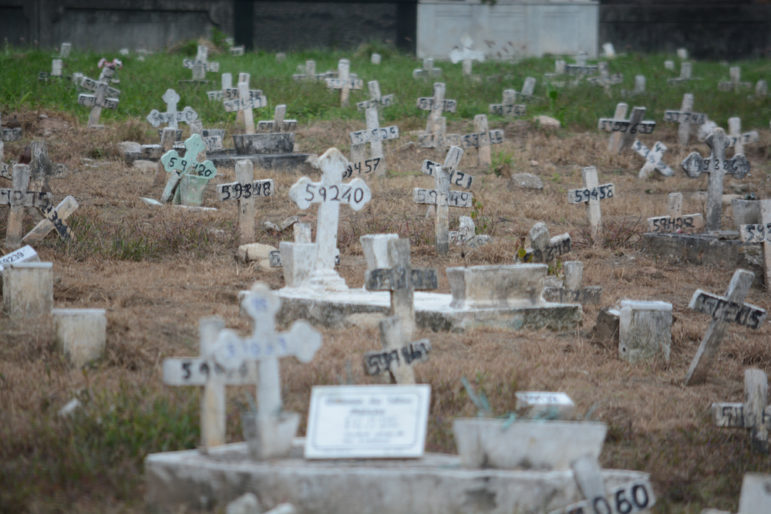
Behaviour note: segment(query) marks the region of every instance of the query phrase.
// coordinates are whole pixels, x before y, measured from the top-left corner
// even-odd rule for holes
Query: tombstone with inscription
[[[11,127],[3,126],[2,121],[2,115],[0,112],[0,143],[5,142],[11,142],[16,141],[20,139],[22,135],[22,130],[21,126]],[[2,157],[0,154],[0,158]]]
[[[204,45],[198,45],[195,59],[193,60],[187,58],[183,59],[183,66],[192,71],[192,79],[178,81],[182,84],[192,84],[209,83],[210,81],[206,79],[206,72],[219,72],[219,62],[208,62],[208,48]]]
[[[18,249],[10,252],[0,257],[0,276],[4,268],[14,264],[28,262],[39,262],[39,257],[34,248],[29,245],[26,245]]]
[[[106,81],[96,81],[84,76],[79,85],[85,89],[93,91],[93,94],[80,93],[78,97],[78,104],[88,107],[92,107],[89,117],[88,128],[104,128],[99,123],[102,108],[116,109],[119,102],[120,91],[114,88],[110,87]]]
[[[507,89],[503,91],[503,99],[501,104],[490,104],[489,107],[490,112],[496,114],[503,116],[524,116],[526,113],[526,104],[516,104],[518,94],[516,90],[512,89]]]
[[[489,168],[492,162],[491,153],[491,144],[503,144],[504,132],[502,129],[496,129],[490,130],[486,114],[479,114],[474,117],[475,132],[458,136],[448,135],[446,140],[446,144],[458,146],[465,148],[473,147],[478,149],[477,156],[477,166],[480,168]]]
[[[586,204],[588,217],[591,230],[591,236],[592,240],[595,244],[600,241],[602,229],[600,201],[615,197],[615,189],[613,183],[599,184],[597,170],[594,166],[582,168],[582,173],[584,185],[583,188],[568,190],[568,202],[572,204],[578,204],[582,203]]]
[[[720,402],[711,404],[711,412],[714,425],[720,427],[749,429],[751,436],[751,442],[753,450],[763,453],[768,453],[768,437],[771,426],[771,406],[768,399],[768,382],[766,374],[763,370],[752,368],[744,371],[744,403]]]
[[[689,214],[682,214],[682,209],[683,197],[682,193],[676,192],[668,194],[667,205],[668,215],[652,217],[647,219],[649,232],[662,233],[690,233],[700,231],[704,226],[704,221],[701,213]]]
[[[760,201],[760,223],[754,224],[743,224],[739,226],[740,236],[741,241],[745,243],[758,243],[762,244],[763,252],[763,263],[765,282],[767,288],[771,287],[771,199],[765,199]]]
[[[241,160],[236,162],[235,172],[236,182],[217,184],[217,190],[220,201],[238,200],[238,214],[239,245],[243,245],[254,241],[255,235],[255,225],[256,211],[255,198],[272,196],[275,190],[273,179],[254,180],[254,164],[248,160]]]
[[[100,81],[107,81],[111,83],[120,83],[120,81],[117,77],[117,71],[123,67],[123,63],[120,59],[116,58],[109,62],[106,58],[101,58],[98,62],[98,66],[101,70],[99,78]]]
[[[728,119],[729,131],[729,147],[733,147],[734,151],[734,155],[744,155],[744,145],[757,142],[759,139],[758,131],[751,131],[742,133],[741,128],[741,119],[738,117],[732,117]]]
[[[229,92],[229,90],[233,89],[232,84],[232,73],[226,72],[221,74],[221,89],[217,90],[207,91],[207,99],[215,101],[221,101],[226,99]],[[236,90],[236,96],[237,94],[237,88]]]
[[[620,153],[623,148],[630,146],[638,133],[643,134],[651,134],[655,128],[656,122],[652,120],[643,120],[646,111],[646,107],[634,107],[632,114],[629,119],[625,119],[627,108],[627,104],[623,103],[618,103],[613,118],[600,118],[598,122],[598,129],[612,133],[609,140],[608,151],[611,153]]]
[[[328,89],[340,89],[340,101],[341,107],[347,106],[349,101],[350,90],[358,90],[363,88],[363,81],[350,73],[350,61],[347,59],[340,59],[338,63],[338,68],[337,77],[330,77],[325,79]]]
[[[383,149],[383,142],[387,140],[392,140],[399,137],[399,130],[397,126],[379,127],[379,112],[376,107],[372,106],[366,109],[366,130],[355,131],[350,133],[351,145],[351,161],[357,163],[378,159],[379,165],[377,175],[384,175],[386,171],[385,159]],[[365,151],[368,144],[370,148],[369,152]]]
[[[636,138],[631,148],[645,159],[645,163],[638,173],[638,177],[642,179],[650,177],[654,170],[659,172],[662,176],[669,177],[674,175],[674,172],[663,160],[664,153],[668,147],[659,141],[657,141],[651,150]]]
[[[26,207],[36,207],[42,209],[50,206],[51,194],[43,191],[30,190],[30,166],[23,164],[14,164],[12,174],[12,184],[10,188],[0,188],[0,205],[6,205],[10,207],[6,224],[6,232],[5,247],[9,249],[16,249],[21,246],[23,231],[23,221]]]
[[[705,113],[692,112],[693,110],[694,98],[692,94],[686,93],[683,97],[680,110],[666,110],[664,116],[664,121],[669,122],[675,122],[679,123],[678,134],[678,140],[680,144],[684,146],[688,144],[690,136],[693,131],[693,124],[697,127],[703,124],[707,118]]]

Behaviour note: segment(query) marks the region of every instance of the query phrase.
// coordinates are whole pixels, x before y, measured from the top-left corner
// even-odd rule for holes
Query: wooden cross
[[[41,191],[29,191],[30,173],[30,166],[23,164],[14,164],[12,175],[12,187],[0,189],[0,205],[10,205],[7,221],[5,247],[11,249],[17,248],[21,245],[25,207],[36,207],[40,208],[49,204],[51,199],[49,193]]]
[[[206,146],[200,134],[194,134],[184,142],[185,150],[184,157],[180,157],[179,153],[175,150],[170,150],[161,157],[160,161],[166,171],[172,174],[166,184],[161,197],[161,202],[169,202],[172,198],[177,196],[178,186],[184,175],[194,175],[210,180],[216,175],[217,171],[211,160],[199,160],[200,154],[205,154]]]
[[[71,196],[66,196],[55,208],[49,203],[39,206],[39,208],[44,217],[39,223],[22,238],[22,243],[28,244],[40,242],[49,233],[54,229],[63,241],[70,241],[76,239],[70,227],[66,223],[67,219],[79,206],[75,198]]]
[[[737,92],[741,88],[751,88],[751,83],[741,81],[741,68],[738,66],[733,66],[729,68],[729,81],[720,81],[717,88],[722,91],[732,91]]]
[[[754,329],[758,329],[766,318],[766,311],[758,307],[744,302],[746,296],[754,279],[754,273],[738,268],[734,273],[724,296],[719,296],[697,289],[694,293],[689,303],[689,308],[710,315],[712,320],[706,333],[690,365],[685,381],[685,385],[691,385],[703,382],[714,360],[723,337],[728,323],[734,323]]]
[[[771,407],[768,403],[768,381],[766,373],[760,369],[751,368],[744,371],[744,403],[724,402],[711,403],[711,412],[714,425],[720,427],[749,429],[751,433],[751,440],[753,449],[762,453],[768,453],[768,437],[771,426]]]
[[[333,289],[347,289],[344,281],[334,269],[340,204],[348,204],[355,212],[361,209],[371,200],[371,192],[365,181],[360,178],[355,178],[346,184],[342,183],[343,174],[348,164],[347,160],[337,148],[329,148],[319,159],[319,166],[322,171],[322,182],[313,182],[307,177],[302,177],[292,187],[289,192],[290,199],[296,203],[300,209],[305,210],[315,203],[320,203],[317,219],[316,245],[313,269],[308,279],[309,285]]]
[[[465,174],[456,170],[463,154],[461,147],[451,146],[447,154],[443,165],[439,166],[435,163],[430,161],[424,161],[422,169],[423,173],[434,176],[435,184],[434,189],[413,188],[413,202],[420,204],[436,205],[435,231],[437,254],[447,254],[449,250],[449,206],[468,208],[472,207],[473,198],[470,192],[450,191],[451,177],[455,177],[453,183],[468,184],[464,187],[469,187],[472,179]]]
[[[526,104],[516,104],[517,97],[519,94],[515,89],[507,89],[503,91],[503,99],[501,104],[489,104],[489,109],[491,113],[497,114],[503,116],[524,116],[526,113]]]
[[[183,59],[183,65],[184,67],[192,70],[192,78],[191,82],[200,81],[204,81],[206,76],[206,72],[219,72],[219,62],[208,62],[208,48],[204,45],[198,45],[197,50],[197,54],[195,60]]]
[[[523,262],[539,262],[549,264],[556,260],[560,256],[569,252],[572,250],[572,241],[569,233],[564,233],[550,238],[549,229],[544,222],[538,222],[529,230],[529,237],[531,242],[532,248],[526,251]]]
[[[464,35],[461,39],[460,48],[456,46],[449,54],[451,62],[455,64],[462,61],[463,76],[470,76],[472,71],[472,64],[475,59],[480,62],[484,62],[485,56],[483,51],[472,51],[473,41],[468,35]]]
[[[502,144],[504,136],[504,131],[500,129],[489,130],[487,116],[484,114],[479,114],[474,117],[475,132],[457,137],[449,136],[445,142],[451,144],[465,148],[473,147],[478,149],[478,167],[483,168],[488,168],[491,164],[491,144]]]
[[[600,304],[602,288],[599,286],[586,286],[582,287],[583,273],[583,263],[579,261],[565,261],[562,265],[565,277],[562,286],[558,287],[548,286],[544,288],[544,299],[551,302],[563,303]]]
[[[217,189],[221,201],[237,200],[239,205],[239,217],[238,221],[239,233],[239,245],[254,242],[255,234],[255,221],[256,211],[255,198],[272,196],[275,191],[273,179],[254,180],[254,166],[251,160],[237,160],[235,168],[236,182],[218,184]]]
[[[585,203],[587,207],[587,213],[591,229],[591,237],[594,243],[598,242],[602,231],[600,201],[609,198],[613,198],[615,194],[614,184],[610,183],[599,185],[598,178],[597,168],[593,166],[582,168],[584,188],[568,190],[568,202],[574,204]]]
[[[636,138],[631,148],[646,160],[638,174],[639,178],[648,178],[655,168],[662,175],[668,177],[673,176],[674,172],[663,160],[663,155],[667,148],[664,144],[658,141],[655,143],[652,149],[650,149]]]
[[[243,115],[246,134],[255,134],[255,129],[252,109],[267,106],[267,100],[265,96],[253,96],[250,91],[248,81],[240,81],[238,85],[238,98],[231,100],[225,100],[223,104],[225,111],[229,112],[240,111]]]
[[[741,132],[741,119],[738,117],[732,117],[728,119],[729,131],[729,147],[734,147],[734,155],[744,154],[744,145],[756,142],[760,139],[757,131]]]
[[[649,232],[666,233],[689,233],[699,231],[704,227],[704,221],[701,213],[682,215],[682,207],[683,197],[682,193],[675,192],[668,195],[667,204],[668,215],[647,218]]]
[[[411,365],[414,362],[425,362],[431,347],[427,339],[410,342],[415,329],[414,290],[434,290],[438,288],[437,274],[435,269],[413,269],[410,263],[410,244],[408,239],[393,239],[388,241],[388,255],[392,267],[366,271],[365,284],[366,290],[377,291],[390,290],[391,303],[390,316],[380,322],[380,329],[383,351],[366,353],[364,358],[365,370],[371,375],[389,371],[397,384],[415,384],[414,375]]]
[[[182,111],[177,111],[177,105],[180,99],[179,95],[172,89],[167,89],[162,98],[166,105],[166,113],[160,113],[157,109],[153,109],[146,118],[149,123],[154,127],[158,127],[162,124],[166,124],[171,128],[178,129],[178,122],[183,122],[189,125],[198,118],[198,114],[190,106],[186,106]]]
[[[445,83],[434,83],[433,88],[434,92],[433,97],[421,97],[417,99],[417,109],[430,111],[428,119],[425,133],[419,135],[419,145],[431,148],[443,146],[446,127],[446,121],[442,114],[444,112],[455,112],[457,108],[457,101],[450,99],[445,99]]]
[[[740,225],[740,238],[743,242],[754,243],[762,243],[763,247],[765,282],[767,289],[771,289],[771,200],[765,199],[760,201],[761,223],[759,224]]]
[[[276,442],[283,439],[291,443],[292,437],[280,432],[296,429],[297,419],[288,420],[282,404],[279,358],[293,356],[305,364],[311,361],[322,344],[322,335],[304,320],[294,322],[288,332],[276,332],[274,318],[280,307],[280,299],[267,285],[257,282],[243,297],[241,303],[242,311],[253,319],[253,331],[249,337],[243,338],[228,329],[222,330],[217,337],[212,354],[215,363],[232,372],[251,362],[258,361],[257,413],[258,458],[283,457],[289,448],[276,447]]]
[[[682,61],[680,69],[680,76],[678,77],[668,78],[667,81],[668,84],[674,84],[678,83],[685,82],[692,80],[692,64],[686,61]]]
[[[414,69],[412,75],[414,79],[421,78],[426,78],[437,77],[441,76],[442,71],[439,67],[434,67],[434,62],[433,58],[428,57],[423,59],[423,63],[421,68]]]
[[[614,138],[612,134],[609,143],[609,152],[614,153],[620,153],[621,150],[631,144],[635,138],[637,133],[646,134],[651,134],[655,128],[656,122],[652,120],[643,120],[646,111],[646,107],[634,107],[630,119],[624,119],[627,107],[626,103],[619,103],[616,108],[616,112],[613,118],[600,118],[598,124],[598,128],[607,132],[617,132],[622,135]]]
[[[370,96],[370,100],[361,101],[356,104],[358,111],[365,111],[370,107],[375,107],[379,109],[385,107],[393,105],[395,100],[394,94],[381,95],[379,84],[377,80],[368,81],[368,89]]]
[[[370,146],[370,159],[379,159],[378,163],[383,165],[379,167],[378,175],[384,175],[386,170],[383,149],[383,141],[395,139],[399,137],[399,131],[398,126],[379,127],[378,112],[377,108],[373,106],[366,109],[366,130],[350,132],[352,161],[357,162],[361,162],[366,160],[366,146],[368,142]]]
[[[228,72],[221,74],[221,89],[219,90],[207,91],[207,98],[210,100],[224,100],[225,98],[226,91],[232,89],[232,74]],[[237,88],[236,90],[236,97],[237,95]]]
[[[363,81],[357,78],[351,77],[350,70],[350,62],[346,59],[340,59],[338,63],[338,73],[336,78],[325,78],[326,84],[329,89],[339,89],[341,106],[347,106],[351,89],[357,90],[363,88]]]
[[[711,231],[719,230],[722,211],[723,180],[726,173],[740,179],[747,175],[750,170],[750,163],[743,154],[736,155],[729,160],[725,158],[725,151],[729,143],[728,139],[722,128],[716,128],[706,139],[706,143],[711,149],[710,157],[704,158],[697,152],[692,152],[682,161],[681,166],[690,178],[697,178],[703,173],[709,173],[708,190],[708,196],[706,210],[706,230]]]
[[[264,120],[258,122],[258,130],[261,132],[290,132],[296,129],[297,125],[297,120],[293,119],[285,119],[286,111],[286,104],[280,104],[275,107],[274,112],[274,120]]]
[[[678,140],[680,144],[684,146],[688,144],[692,128],[691,124],[700,125],[704,123],[707,118],[705,113],[692,112],[694,102],[694,98],[692,94],[686,93],[683,97],[680,110],[666,110],[664,116],[664,122],[679,122],[678,135]]]
[[[99,124],[99,120],[102,108],[116,109],[119,102],[120,91],[111,87],[104,81],[96,81],[84,76],[80,84],[85,89],[92,90],[94,94],[87,94],[81,93],[78,97],[78,104],[93,108],[89,116],[88,127],[93,128],[99,128],[104,127]]]

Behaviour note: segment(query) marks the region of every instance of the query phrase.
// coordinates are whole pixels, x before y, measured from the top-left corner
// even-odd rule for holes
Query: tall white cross
[[[678,135],[679,144],[684,146],[688,144],[690,136],[693,130],[691,124],[701,125],[705,122],[707,118],[705,113],[692,112],[694,102],[694,98],[692,94],[686,93],[683,97],[680,110],[666,110],[664,116],[664,121],[669,122],[679,122]]]
[[[336,78],[325,78],[327,87],[331,89],[339,89],[341,106],[347,106],[351,89],[357,90],[363,88],[363,81],[360,79],[352,77],[350,73],[350,61],[346,59],[340,59],[338,63],[338,73]]]
[[[169,128],[178,129],[178,122],[183,122],[189,125],[194,121],[198,119],[198,114],[190,106],[186,106],[182,111],[177,111],[177,105],[180,99],[179,95],[172,89],[167,89],[162,98],[166,105],[166,113],[161,113],[155,109],[150,112],[146,119],[153,127],[158,127],[165,122]]]
[[[336,148],[329,148],[319,159],[319,166],[322,171],[322,182],[313,182],[307,177],[302,177],[292,187],[289,192],[290,199],[297,204],[300,209],[305,210],[315,203],[319,203],[315,256],[312,271],[307,281],[308,285],[333,290],[343,290],[348,289],[344,281],[334,269],[340,204],[348,204],[355,212],[361,209],[371,200],[371,191],[364,180],[356,178],[346,184],[342,183],[342,178],[348,162],[341,152]]]
[[[197,54],[195,60],[183,59],[183,65],[184,67],[192,70],[192,81],[201,81],[205,80],[206,72],[219,72],[219,62],[208,62],[208,48],[204,45],[198,45],[197,50]]]
[[[618,153],[624,148],[631,145],[637,134],[651,134],[655,128],[656,122],[652,120],[643,120],[646,111],[646,107],[634,107],[630,119],[624,119],[626,108],[626,104],[620,102],[617,106],[614,118],[600,118],[598,122],[598,128],[607,132],[618,132],[622,134],[619,139],[615,139],[612,134],[609,144],[609,151],[612,153]],[[619,117],[619,111],[623,113]]]
[[[582,168],[584,188],[568,190],[568,202],[574,204],[585,203],[587,207],[587,213],[591,229],[591,235],[592,241],[596,243],[599,241],[602,230],[600,201],[606,199],[614,197],[615,193],[614,185],[610,183],[599,185],[597,168],[593,166]]]
[[[365,161],[367,158],[365,150],[368,142],[370,146],[370,153],[369,158],[374,159],[381,159],[378,175],[384,175],[386,170],[384,159],[383,146],[383,141],[395,139],[399,137],[399,131],[398,126],[379,127],[378,112],[377,108],[373,106],[366,109],[366,130],[350,132],[352,161],[357,162]]]
[[[463,76],[467,76],[471,75],[473,61],[476,60],[480,62],[484,62],[485,56],[484,52],[472,50],[473,44],[473,40],[468,35],[464,35],[461,39],[460,48],[456,47],[449,54],[451,62],[455,64],[462,61]]]

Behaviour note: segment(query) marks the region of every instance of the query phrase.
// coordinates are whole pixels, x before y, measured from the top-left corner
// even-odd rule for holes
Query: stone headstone
[[[668,84],[675,84],[685,82],[692,80],[692,63],[683,61],[685,62],[681,62],[680,69],[680,76],[678,77],[668,78],[667,81]]]
[[[60,46],[60,50],[59,57],[63,59],[69,58],[71,52],[72,46],[73,45],[69,42],[63,42]]]
[[[98,359],[103,355],[106,343],[106,331],[107,321],[104,309],[53,309],[52,314],[57,344],[68,360],[74,367],[79,368],[94,360]]]
[[[297,120],[293,119],[285,119],[286,111],[286,105],[281,104],[276,106],[274,113],[274,119],[272,120],[258,122],[258,130],[262,132],[290,132],[295,130],[297,126]]]
[[[613,43],[607,42],[602,45],[604,57],[610,59],[614,58],[617,56],[616,55]]]
[[[571,419],[575,410],[575,405],[571,398],[564,392],[526,391],[519,391],[515,393],[517,411],[524,411],[529,418],[536,418],[546,417],[550,419]]]
[[[669,362],[671,339],[672,313],[672,304],[660,301],[647,301],[621,300],[620,305],[619,332],[619,357],[631,363],[649,359],[657,355],[662,355],[665,361]]]
[[[39,262],[39,257],[35,250],[31,246],[27,245],[8,253],[0,257],[0,274],[2,273],[3,269],[15,263],[32,262]]]
[[[381,55],[378,53],[372,53],[371,56],[371,63],[375,65],[379,65],[381,62]]]
[[[572,241],[569,233],[564,233],[551,238],[547,225],[543,222],[538,222],[533,225],[528,234],[530,239],[532,248],[527,249],[524,258],[524,262],[539,262],[549,264],[553,263],[558,257],[571,251],[572,247]]]
[[[245,134],[255,134],[255,128],[252,109],[264,107],[268,104],[265,96],[260,94],[256,96],[252,94],[249,88],[248,78],[238,82],[238,99],[226,100],[222,103],[225,111],[230,112],[238,111],[243,116],[244,122]]]
[[[52,262],[18,262],[4,267],[2,275],[3,285],[3,308],[6,314],[12,319],[30,318],[49,315],[53,307],[53,277]]]

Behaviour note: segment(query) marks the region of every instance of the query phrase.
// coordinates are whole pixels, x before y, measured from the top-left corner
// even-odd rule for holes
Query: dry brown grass
[[[698,213],[704,206],[687,193],[703,189],[706,179],[690,180],[681,173],[668,180],[637,180],[641,159],[630,151],[618,156],[606,155],[606,135],[550,133],[517,122],[506,125],[507,142],[492,151],[512,158],[502,173],[529,171],[544,179],[544,192],[506,189],[507,178],[476,171],[473,192],[480,205],[476,213],[496,242],[475,250],[453,249],[448,257],[436,257],[433,247],[433,222],[411,200],[411,187],[429,187],[432,180],[416,172],[423,158],[442,159],[443,155],[408,144],[423,119],[399,121],[403,138],[386,146],[391,178],[369,180],[374,200],[358,214],[342,207],[339,240],[343,260],[339,270],[350,286],[363,281],[364,263],[358,237],[369,232],[396,232],[411,239],[413,264],[436,267],[511,262],[519,243],[536,220],[546,221],[552,234],[570,231],[576,249],[567,257],[585,262],[585,283],[603,286],[603,306],[624,298],[666,300],[674,305],[671,361],[630,365],[618,359],[616,348],[587,339],[599,307],[586,307],[583,328],[569,333],[481,330],[464,333],[419,333],[433,341],[431,361],[416,368],[417,379],[433,386],[428,451],[453,451],[451,419],[475,414],[459,380],[464,376],[488,396],[497,414],[514,410],[514,391],[527,389],[564,390],[576,401],[579,411],[610,424],[602,460],[604,466],[650,471],[659,496],[659,512],[694,510],[706,505],[735,509],[743,471],[771,472],[768,459],[749,453],[747,434],[712,427],[707,411],[711,401],[741,401],[743,370],[750,366],[771,369],[768,324],[756,331],[730,327],[707,384],[685,388],[681,382],[709,319],[686,308],[695,287],[722,294],[734,270],[672,265],[643,255],[638,247],[646,216],[664,213],[667,192],[686,191],[684,210]],[[87,512],[142,511],[141,456],[170,442],[161,434],[131,450],[119,445],[96,453],[108,461],[89,460],[61,439],[78,436],[75,427],[56,419],[55,412],[75,395],[85,399],[88,412],[103,416],[122,401],[141,412],[164,399],[195,422],[195,391],[173,391],[159,381],[162,358],[197,353],[197,319],[216,313],[231,327],[248,331],[248,321],[238,316],[237,293],[259,279],[278,289],[284,283],[279,270],[263,270],[234,261],[236,204],[220,205],[209,187],[205,203],[219,207],[218,212],[202,213],[143,205],[138,196],[160,194],[152,188],[153,178],[116,160],[115,142],[143,131],[134,121],[92,132],[53,112],[42,122],[34,112],[18,113],[27,134],[46,134],[52,160],[65,163],[72,172],[49,182],[57,200],[70,193],[82,204],[72,221],[80,240],[68,247],[51,238],[37,248],[43,259],[53,261],[56,279],[54,295],[57,307],[104,307],[108,314],[108,347],[104,359],[84,371],[70,369],[57,352],[46,326],[15,325],[0,317],[0,490],[0,504],[11,510]],[[283,362],[284,399],[289,409],[306,413],[312,385],[378,382],[362,373],[361,354],[376,347],[377,333],[373,328],[356,327],[343,330],[324,330],[324,345],[311,365]],[[601,182],[614,181],[618,195],[602,205],[607,238],[602,246],[589,245],[584,208],[567,204],[565,190],[580,186],[583,165],[597,165]],[[257,177],[274,176],[278,195],[260,202],[258,219],[277,222],[294,213],[315,223],[315,209],[300,213],[286,195],[298,176],[257,170]],[[350,122],[320,122],[298,132],[300,149],[320,153],[361,126]],[[768,133],[762,132],[761,143],[747,149],[754,171],[746,181],[728,181],[726,189],[745,188],[760,197],[769,197]],[[231,438],[239,438],[236,406],[246,391],[231,390],[228,425]],[[155,425],[139,423],[128,411],[121,442]],[[672,143],[666,161],[674,164],[702,144],[684,148]],[[767,309],[771,307],[767,293],[753,288],[748,300]],[[655,139],[675,141],[675,129],[662,125]],[[76,475],[64,475],[67,459],[85,463]],[[257,241],[277,245],[281,237],[259,230]],[[5,152],[10,157],[23,150],[20,143],[9,143]],[[472,171],[476,156],[470,150],[461,164]],[[221,169],[217,181],[233,180],[233,169]],[[440,272],[440,291],[450,291],[444,274]],[[453,223],[467,211],[452,209]],[[454,132],[470,128],[467,124],[452,125]]]

